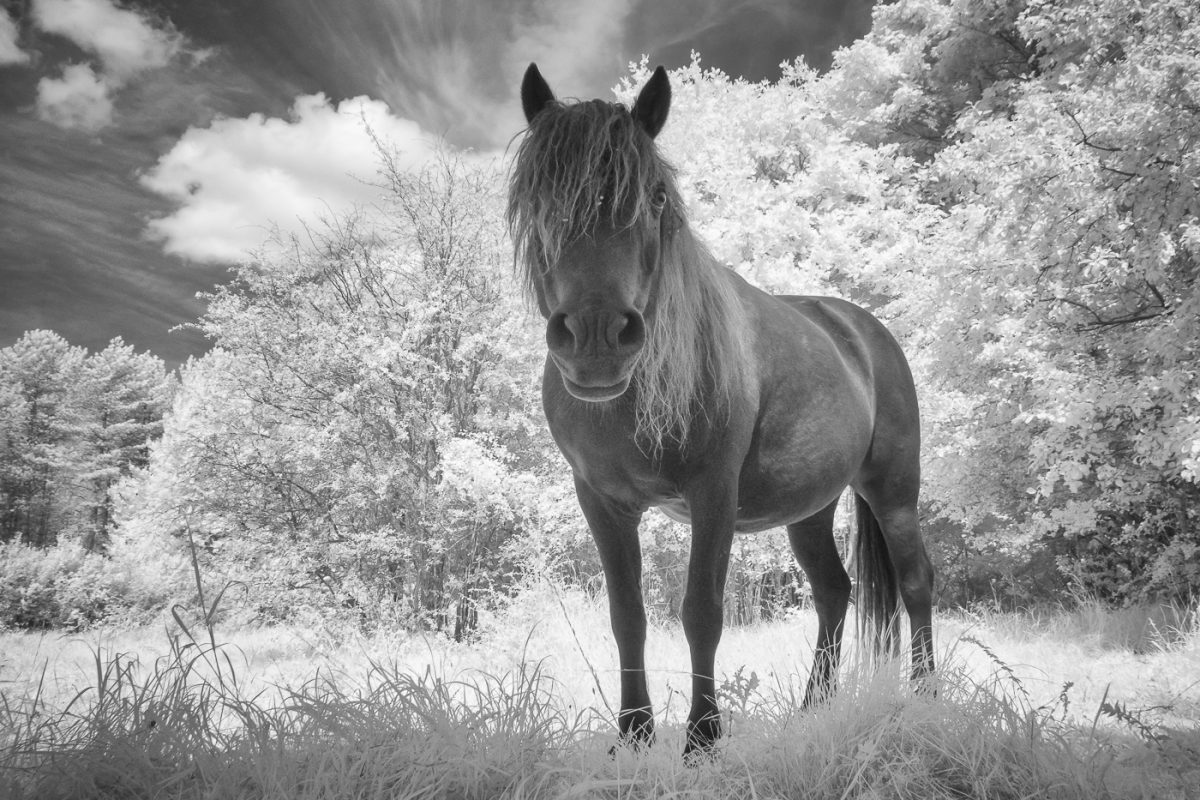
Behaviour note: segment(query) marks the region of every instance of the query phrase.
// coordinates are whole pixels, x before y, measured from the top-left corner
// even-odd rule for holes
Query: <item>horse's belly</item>
[[[819,487],[811,486],[802,492],[791,486],[789,490],[766,494],[756,493],[739,504],[735,530],[746,532],[760,531],[797,522],[815,514],[837,499],[846,484],[839,481],[833,484]]]
[[[740,497],[734,529],[739,532],[755,532],[782,526],[805,519],[821,510],[838,497],[845,485],[840,483],[836,489],[831,486],[818,489],[811,487],[805,492],[795,491],[795,487],[791,487],[791,491],[768,494],[757,493],[743,502]],[[686,524],[692,523],[689,505],[683,498],[671,498],[658,501],[657,507],[670,519]]]
[[[827,437],[819,446],[813,438],[807,444],[793,440],[792,447],[764,446],[751,453],[744,466],[739,481],[738,530],[752,531],[781,526],[797,522],[815,514],[834,502],[852,480],[865,455],[869,440],[864,436]]]
[[[734,529],[743,532],[754,532],[787,525],[810,517],[834,502],[853,479],[865,456],[869,441],[868,436],[855,434],[838,436],[827,433],[823,440],[778,436],[769,443],[752,448],[743,464],[738,483],[738,503]],[[692,523],[692,515],[686,498],[672,491],[656,493],[651,502],[670,518],[683,523]]]

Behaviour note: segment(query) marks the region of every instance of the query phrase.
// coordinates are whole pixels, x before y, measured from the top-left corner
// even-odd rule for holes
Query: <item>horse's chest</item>
[[[559,448],[577,476],[604,495],[632,506],[643,507],[657,504],[661,498],[677,496],[677,484],[664,474],[662,467],[651,460],[630,441],[628,436],[618,431],[603,432],[574,430],[569,433],[556,433],[555,438]]]

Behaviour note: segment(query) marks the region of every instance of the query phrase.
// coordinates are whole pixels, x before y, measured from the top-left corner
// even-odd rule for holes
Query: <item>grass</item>
[[[647,654],[660,734],[653,749],[609,756],[617,691],[615,652],[602,603],[579,593],[547,589],[528,591],[501,615],[486,619],[478,641],[467,645],[417,636],[342,637],[316,628],[221,631],[214,638],[166,637],[161,630],[95,632],[77,637],[0,635],[0,798],[534,798],[585,797],[846,798],[1197,797],[1200,784],[1200,637],[1194,627],[1152,641],[1139,652],[1094,637],[1065,613],[1038,617],[944,615],[939,623],[940,689],[936,696],[913,694],[898,663],[872,669],[850,657],[838,696],[814,712],[799,709],[816,622],[807,612],[787,621],[726,632],[717,661],[727,735],[711,761],[688,767],[680,757],[689,690],[686,644],[676,623],[653,624]]]

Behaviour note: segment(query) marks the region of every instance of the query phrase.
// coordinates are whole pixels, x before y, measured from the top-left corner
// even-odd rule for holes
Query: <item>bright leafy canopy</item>
[[[960,597],[1035,588],[1047,563],[1091,591],[1122,600],[1145,594],[1187,595],[1200,581],[1200,389],[1196,361],[1200,321],[1197,261],[1200,256],[1200,155],[1200,12],[1190,3],[1032,3],[998,0],[911,0],[878,7],[872,34],[839,55],[831,72],[818,78],[791,64],[775,85],[751,85],[693,65],[677,75],[679,105],[663,138],[691,192],[692,219],[704,229],[718,254],[755,282],[775,291],[840,293],[873,308],[903,339],[925,397],[927,503],[940,551],[944,591]],[[622,88],[627,98],[647,74],[644,64]]]

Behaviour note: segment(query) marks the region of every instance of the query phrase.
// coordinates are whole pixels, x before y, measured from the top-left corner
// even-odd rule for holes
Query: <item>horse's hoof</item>
[[[684,760],[690,767],[712,760],[715,755],[715,746],[722,733],[719,716],[713,714],[698,721],[689,721],[687,728],[687,741],[684,752]]]
[[[716,757],[716,747],[715,742],[699,743],[689,738],[688,742],[684,749],[683,756],[685,765],[689,767],[696,767],[706,763],[710,763],[714,761]]]
[[[609,758],[615,758],[621,750],[630,750],[639,753],[649,748],[654,742],[655,735],[652,724],[645,724],[636,728],[619,733],[617,742],[608,749]]]
[[[913,680],[916,696],[932,699],[936,699],[938,695],[938,683],[935,674],[923,674],[922,676],[913,676]]]

